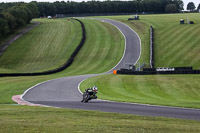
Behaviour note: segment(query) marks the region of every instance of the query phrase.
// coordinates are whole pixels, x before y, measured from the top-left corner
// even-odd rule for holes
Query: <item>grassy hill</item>
[[[197,54],[200,52],[199,41],[200,43],[199,33],[200,35],[200,18],[198,13],[194,14],[184,14],[164,15],[160,15],[154,16],[150,19],[149,17],[148,19],[149,23],[152,23],[156,30],[155,33],[155,65],[158,67],[165,67],[186,66],[192,66],[197,69],[200,69],[200,55]],[[190,21],[191,19],[196,24],[192,25],[186,24],[182,25],[178,24],[180,19],[185,19],[185,22],[188,17]]]
[[[66,21],[68,20],[56,20],[38,19],[40,25],[35,28],[18,39],[11,45],[8,48],[5,52],[0,58],[0,72],[11,72],[15,71],[18,72],[35,72],[47,70],[61,66],[67,60],[78,45],[81,39],[81,30],[80,23],[74,20]]]

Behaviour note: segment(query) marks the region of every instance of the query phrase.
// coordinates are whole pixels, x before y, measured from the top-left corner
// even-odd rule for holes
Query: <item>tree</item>
[[[0,18],[0,37],[4,36],[5,35],[9,32],[9,29],[8,24],[6,20],[2,18]]]
[[[194,11],[195,7],[196,8],[193,2],[189,2],[187,6],[187,10]]]
[[[38,17],[39,13],[37,4],[35,3],[37,2],[32,2],[25,5],[25,7],[29,9],[32,15],[31,17],[34,18]]]
[[[38,7],[36,2],[27,3],[21,2],[17,2],[15,3],[0,3],[0,38],[4,37],[5,36],[10,33],[14,32],[17,28],[25,25],[29,23],[30,23],[33,18],[38,17]]]
[[[4,15],[5,15],[5,19],[8,21],[9,31],[10,32],[12,33],[15,29],[17,25],[15,17],[10,14],[9,12],[5,12]]]
[[[165,12],[168,13],[177,13],[178,11],[176,4],[168,4],[165,9]]]
[[[199,3],[197,10],[200,12],[200,5]]]
[[[174,2],[174,5],[175,3],[178,9],[176,9],[180,11],[185,9],[183,8],[184,6],[184,4],[182,0],[175,0],[171,2]]]
[[[17,23],[16,28],[17,28],[21,26],[24,26],[26,23],[26,17],[25,10],[24,12],[21,8],[17,7],[13,7],[9,9],[8,12],[8,13],[14,17],[15,19],[16,25]]]

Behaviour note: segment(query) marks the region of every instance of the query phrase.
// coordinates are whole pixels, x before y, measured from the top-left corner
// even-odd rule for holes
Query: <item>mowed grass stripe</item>
[[[109,33],[108,35],[104,26],[100,25],[100,22],[96,21],[94,22],[96,23],[89,23],[92,24],[92,27],[89,28],[95,29],[95,31],[91,31],[90,36],[90,40],[86,40],[89,42],[95,42],[92,47],[91,50],[89,57],[90,59],[91,57],[93,61],[96,61],[94,62],[86,62],[85,66],[90,66],[90,70],[88,71],[92,70],[95,71],[95,68],[98,68],[96,67],[101,66],[102,60],[106,59],[103,57],[109,53],[107,51],[110,47],[110,45],[107,45],[107,47],[103,47],[104,44],[109,42],[108,37],[109,39]],[[96,41],[95,40],[96,38],[100,39]],[[96,34],[92,36],[91,35],[91,34]],[[102,34],[103,32],[104,34],[104,35]],[[105,50],[102,49],[106,48],[105,49]],[[99,52],[102,51],[104,52]]]
[[[58,67],[64,64],[69,57],[78,45],[80,41],[81,37],[81,28],[79,23],[73,20],[68,21],[63,19],[57,20],[56,20],[39,19],[35,21],[40,21],[41,24],[37,27],[26,34],[14,42],[3,55],[0,59],[1,63],[0,67],[2,68],[16,70],[14,71],[21,72],[30,72],[43,71],[53,69]]]
[[[76,57],[75,59],[76,61],[68,69],[69,74],[76,73],[82,74],[93,73],[100,73],[105,72],[109,70],[117,64],[120,60],[123,54],[124,50],[124,39],[120,32],[113,26],[107,23],[102,22],[97,20],[89,20],[85,19],[81,21],[85,24],[87,37],[84,46]]]
[[[49,58],[54,58],[50,60],[52,65],[51,69],[52,68],[57,64],[60,66],[64,64],[69,57],[70,55],[71,57],[72,51],[70,50],[75,50],[75,49],[78,45],[80,41],[81,37],[81,30],[80,25],[79,23],[75,21],[71,21],[72,25],[68,25],[66,26],[68,27],[63,27],[67,25],[63,25],[62,23],[62,25],[58,23],[56,27],[57,29],[58,27],[61,29],[58,29],[56,34],[59,35],[59,33],[62,33],[62,28],[67,29],[67,33],[63,34],[62,37],[63,38],[56,38],[56,36],[53,38],[55,38],[53,42],[52,41],[53,46],[48,46],[48,50],[49,48],[51,52],[46,51]],[[69,21],[62,21],[65,23],[69,23]],[[54,53],[53,57],[51,57],[51,54]],[[60,42],[63,40],[63,43]]]
[[[103,33],[104,31],[104,36],[102,36],[102,40],[103,39],[100,43],[99,41],[100,45],[99,50],[104,51],[103,53],[99,53],[99,51],[96,55],[97,58],[95,59],[99,60],[96,64],[95,62],[93,69],[98,66],[102,66],[102,64],[108,64],[106,65],[110,66],[109,62],[106,62],[107,57],[106,59],[106,57],[110,56],[114,58],[112,54],[112,51],[110,50],[112,46],[113,42],[112,41],[113,36],[109,36],[112,35],[109,31],[109,28],[114,29],[113,27],[108,24],[104,24],[103,22],[99,22],[101,23],[97,23],[98,27],[103,27],[102,30]],[[102,67],[97,71],[103,71],[104,68]],[[107,46],[105,49],[104,45],[108,45]],[[111,66],[114,66],[114,64],[111,64]],[[114,43],[116,43],[115,41]]]
[[[171,30],[168,29],[168,32],[166,33],[161,34],[164,36],[160,38],[161,42],[160,44],[156,44],[158,45],[162,48],[164,48],[165,52],[167,51],[167,52],[171,52],[172,49],[173,51],[174,46],[177,46],[174,44],[180,43],[180,41],[184,40],[181,38],[185,35],[181,34],[186,30],[185,28],[181,28],[177,27],[177,29]],[[159,40],[159,35],[156,35],[156,39],[158,38]],[[165,53],[167,54],[169,53],[167,53]]]
[[[189,59],[192,54],[194,58],[199,56],[193,52],[188,55],[188,54],[184,52],[181,56],[177,55],[177,57],[176,56],[177,53],[183,50],[184,51],[192,51],[191,47],[187,47],[188,45],[192,45],[193,49],[194,47],[198,48],[198,41],[196,41],[200,38],[198,37],[199,31],[199,20],[197,20],[198,16],[198,14],[172,14],[168,15],[155,15],[150,17],[152,18],[147,19],[147,16],[144,16],[144,21],[147,23],[152,23],[155,28],[156,28],[155,35],[155,56],[156,66],[159,67],[165,66],[165,67],[186,66],[192,66],[197,69],[199,69],[199,60],[192,61],[195,59],[193,58]],[[189,16],[190,21],[191,20],[195,22],[195,24],[194,25],[190,25],[184,24],[186,25],[180,25],[179,22],[180,19],[185,19]],[[167,62],[173,57],[177,58],[177,60],[175,60],[170,63]],[[187,57],[188,60],[183,59]]]
[[[186,62],[184,61],[189,62],[187,63],[191,66],[194,66],[195,68],[200,69],[200,58],[198,56],[200,51],[200,47],[196,44],[199,44],[200,40],[200,38],[193,38],[192,35],[189,41],[188,39],[187,43],[186,41],[187,45],[191,45],[190,48],[186,49],[185,53],[184,53],[180,56],[184,59],[180,62],[183,64]],[[195,28],[195,32],[191,34],[193,35],[200,34],[200,29],[198,28],[197,32]],[[192,54],[192,58],[191,56]]]
[[[104,99],[116,101],[122,101],[127,102],[140,103],[160,105],[174,106],[183,107],[200,108],[200,84],[197,83],[200,82],[200,75],[188,75],[184,76],[178,75],[167,75],[153,76],[149,75],[143,76],[139,76],[131,75],[133,76],[119,75],[102,75],[104,76],[99,76],[91,78],[85,81],[81,85],[81,89],[83,90],[89,86],[97,85],[99,89],[99,93],[98,95],[100,99]]]
[[[170,59],[175,56],[176,53],[182,49],[182,45],[179,45],[177,44],[184,43],[183,37],[186,35],[182,34],[179,35],[174,35],[170,37],[174,37],[169,39],[167,38],[162,41],[162,39],[160,44],[158,44],[157,42],[155,45],[156,46],[155,49],[156,52],[154,53],[157,53],[161,55],[162,53],[162,56],[156,56],[155,58],[156,62],[155,62],[157,66],[163,67],[167,67],[168,64],[167,64]],[[161,44],[165,45],[165,48],[164,46],[160,46],[160,45]],[[162,63],[167,63],[165,64],[160,64]],[[184,30],[182,29],[181,31],[184,31],[185,29]],[[173,31],[174,30],[170,31],[173,32]],[[189,30],[188,33],[190,32]],[[157,37],[158,39],[158,34]],[[165,65],[167,66],[164,66]]]
[[[176,35],[171,36],[174,38],[170,38],[168,39],[167,37],[166,41],[170,41],[171,39],[171,43],[168,43],[168,45],[169,47],[165,49],[166,55],[167,57],[173,54],[174,53],[176,53],[182,49],[182,47],[181,49],[182,45],[176,45],[179,43],[186,43],[186,40],[182,38],[186,37],[185,36],[186,33],[187,34],[191,36],[193,35],[189,34],[196,28],[194,27],[193,27],[189,29],[185,28],[179,29],[181,31],[182,34],[183,32],[184,30],[185,32],[185,34]],[[191,38],[190,36],[189,40]],[[173,32],[172,30],[171,32]],[[164,41],[163,43],[165,43]]]
[[[189,52],[190,54],[192,47],[193,49],[198,42],[194,42],[193,37],[195,35],[199,33],[199,31],[195,30],[195,32],[191,32],[185,40],[184,38],[184,42],[185,46],[183,46],[177,50],[175,55],[171,57],[168,63],[167,63],[170,67],[172,63],[173,65],[174,63],[172,62],[176,62],[178,65],[182,66],[186,65],[184,63],[185,62],[184,60],[180,60],[180,58],[184,58],[183,57],[188,55]],[[196,63],[194,64],[187,64],[187,65],[191,65],[195,67],[196,67]],[[192,60],[191,58],[190,60]]]
[[[91,68],[93,66],[94,56],[95,55],[97,54],[100,43],[99,42],[104,39],[102,38],[100,33],[98,33],[99,31],[96,25],[96,22],[93,22],[93,23],[88,20],[80,20],[84,23],[86,30],[86,40],[84,46],[85,47],[82,47],[79,53],[75,58],[76,62],[73,63],[73,66],[69,67],[69,72],[70,74],[75,73],[81,73],[79,74],[88,73],[86,72],[92,70],[90,69],[83,69],[86,68]],[[98,38],[95,40],[93,39]],[[77,67],[74,67],[75,66]]]

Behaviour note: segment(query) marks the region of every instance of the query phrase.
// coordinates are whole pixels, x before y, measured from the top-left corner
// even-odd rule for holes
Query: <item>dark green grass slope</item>
[[[18,39],[11,45],[8,48],[5,52],[0,58],[0,72],[14,72],[12,71],[21,72],[35,72],[49,70],[60,66],[65,63],[75,49],[78,45],[81,39],[81,28],[80,23],[74,20],[66,21],[68,20],[62,19],[56,20],[38,19],[40,25],[35,28],[24,35]]]

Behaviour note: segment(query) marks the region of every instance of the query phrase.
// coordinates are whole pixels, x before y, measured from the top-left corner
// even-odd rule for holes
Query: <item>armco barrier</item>
[[[19,76],[33,76],[46,75],[55,73],[63,71],[65,69],[71,65],[74,59],[74,58],[77,54],[83,45],[84,45],[86,37],[85,27],[83,23],[79,20],[77,19],[73,19],[75,20],[79,22],[80,22],[82,29],[82,38],[79,44],[68,60],[67,60],[65,64],[60,67],[55,69],[42,72],[28,73],[4,73],[0,74],[0,77],[4,77]]]
[[[150,67],[153,68],[154,68],[154,30],[152,26],[150,26]]]

